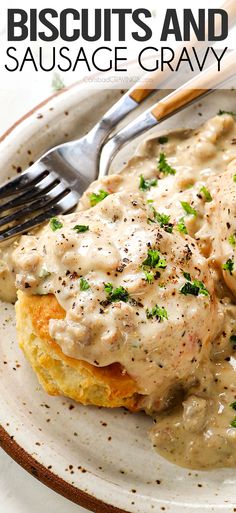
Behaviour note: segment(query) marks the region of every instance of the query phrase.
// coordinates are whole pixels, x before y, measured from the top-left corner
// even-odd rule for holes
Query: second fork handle
[[[221,84],[236,74],[236,53],[235,51],[225,56],[225,60],[222,60],[222,67],[221,71],[216,71],[215,64],[211,66],[188,82],[188,83],[182,86],[175,91],[164,98],[150,109],[150,113],[155,117],[158,122],[164,119],[173,113],[177,112],[181,108],[187,105],[213,89],[217,88]]]
[[[236,50],[225,57],[224,66],[221,72],[217,72],[214,64],[203,72],[187,82],[185,85],[177,89],[157,103],[151,108],[145,111],[113,136],[104,147],[104,160],[102,153],[100,167],[100,176],[104,176],[108,172],[110,163],[118,151],[130,141],[142,134],[162,121],[190,104],[194,101],[210,92],[215,88],[233,76],[236,76]]]

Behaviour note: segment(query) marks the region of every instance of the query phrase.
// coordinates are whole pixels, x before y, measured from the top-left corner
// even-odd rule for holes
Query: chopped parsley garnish
[[[157,179],[150,179],[148,180],[144,179],[143,175],[140,175],[140,179],[139,188],[141,191],[148,191],[153,186],[157,186]]]
[[[98,193],[90,193],[89,196],[90,203],[92,207],[96,205],[98,203],[105,199],[109,194],[107,191],[100,189]]]
[[[230,341],[232,345],[236,344],[236,334],[234,334],[230,336]]]
[[[202,282],[198,280],[191,280],[191,277],[189,273],[183,272],[183,274],[187,282],[181,287],[180,292],[181,293],[185,295],[192,295],[197,296],[200,294],[205,296],[209,296],[209,292],[206,288],[203,282]]]
[[[113,290],[113,285],[110,283],[105,283],[104,285],[104,289],[107,294],[110,294]]]
[[[204,186],[202,186],[200,190],[201,193],[203,193],[206,202],[210,202],[212,201],[212,197],[208,189]]]
[[[229,236],[228,241],[232,247],[235,247],[236,243],[236,238],[235,234],[233,234]]]
[[[193,280],[194,285],[196,285],[199,289],[199,293],[205,296],[209,296],[209,292],[206,288],[203,282],[202,282],[198,280]]]
[[[166,309],[157,305],[156,305],[151,309],[146,308],[146,317],[149,319],[155,318],[160,322],[161,322],[165,319],[168,319],[168,314]]]
[[[148,271],[144,271],[145,276],[145,280],[149,283],[153,283],[154,280],[154,276],[152,272]]]
[[[236,174],[234,174],[233,177],[233,181],[236,182]]]
[[[184,272],[183,273],[184,278],[185,277],[187,281],[191,281],[191,278],[190,273]]]
[[[233,260],[230,258],[222,265],[222,269],[228,271],[230,274],[231,275],[233,274],[234,264]]]
[[[169,165],[166,159],[166,157],[165,153],[160,153],[159,157],[158,166],[159,171],[166,175],[174,175],[176,174],[176,170]]]
[[[197,211],[187,202],[181,201],[181,204],[183,208],[186,213],[186,214],[191,215],[197,216]]]
[[[186,234],[188,234],[187,229],[185,223],[184,217],[180,218],[176,226],[177,230],[181,233]]]
[[[54,218],[51,218],[50,223],[50,228],[53,230],[51,231],[55,231],[63,227],[63,223],[58,219],[56,217],[52,217]]]
[[[142,262],[142,266],[144,267],[157,268],[165,269],[167,265],[166,259],[162,258],[158,250],[148,249],[148,255],[146,259]]]
[[[234,428],[236,428],[236,417],[230,422],[230,426]]]
[[[164,230],[168,233],[172,233],[173,231],[173,223],[170,223],[170,215],[164,214],[157,212],[155,208],[153,206],[152,209],[154,218],[152,219],[149,218],[148,220],[149,222],[153,222],[157,221]]]
[[[221,115],[228,114],[234,116],[236,116],[236,113],[232,112],[234,111],[228,111],[222,110],[220,109],[217,114],[217,115]]]
[[[234,428],[236,428],[236,417],[234,417],[234,419],[230,422],[230,426]],[[234,410],[236,410],[236,403],[235,401],[230,404],[228,405]]]
[[[161,136],[158,138],[158,142],[161,144],[166,144],[168,141],[168,137],[166,136]]]
[[[159,271],[153,273],[150,269],[165,269],[167,265],[167,264],[166,260],[162,257],[161,256],[158,250],[148,249],[148,255],[146,259],[142,262],[142,267],[145,275],[145,279],[148,283],[152,283],[155,279],[159,279],[160,275]]]
[[[107,295],[107,299],[109,303],[112,302],[117,302],[119,301],[128,302],[129,298],[129,294],[127,290],[123,287],[121,286],[114,289],[113,285],[110,283],[105,283],[104,285],[104,289]]]
[[[78,233],[80,233],[85,232],[89,230],[89,226],[83,225],[76,225],[73,227],[73,231],[74,230]]]
[[[185,283],[180,290],[181,293],[185,295],[191,295],[198,296],[199,292],[199,287],[193,283],[188,281],[188,282]]]
[[[80,289],[81,291],[85,291],[91,288],[90,287],[90,286],[88,282],[85,278],[81,277],[80,280]]]

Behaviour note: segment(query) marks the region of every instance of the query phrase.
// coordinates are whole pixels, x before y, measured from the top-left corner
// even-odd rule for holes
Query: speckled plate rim
[[[2,426],[0,426],[0,446],[10,457],[30,474],[44,484],[64,497],[77,504],[96,513],[129,513],[128,510],[121,509],[100,500],[96,498],[65,481],[36,460],[17,443],[12,438]]]
[[[31,475],[57,493],[75,503],[96,513],[129,513],[128,510],[120,509],[97,498],[72,485],[54,473],[35,459],[9,435],[5,429],[0,424],[0,447],[18,464]],[[12,134],[16,128],[55,98],[64,94],[74,88],[84,84],[84,80],[75,82],[71,85],[53,93],[21,117],[0,136],[0,143],[6,140],[8,136]]]

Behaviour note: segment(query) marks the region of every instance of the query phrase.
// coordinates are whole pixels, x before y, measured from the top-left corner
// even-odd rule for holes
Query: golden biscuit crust
[[[102,368],[96,367],[86,362],[66,356],[49,334],[49,319],[61,319],[65,318],[65,312],[58,302],[54,295],[38,296],[29,296],[19,291],[16,306],[18,341],[44,389],[51,395],[63,395],[81,403],[107,407],[118,407],[123,406],[133,411],[138,411],[139,396],[136,383],[122,368],[120,364],[113,364]]]

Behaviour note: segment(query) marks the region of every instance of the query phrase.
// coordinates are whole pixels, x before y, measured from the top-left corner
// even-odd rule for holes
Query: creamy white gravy
[[[158,415],[151,435],[155,446],[162,455],[181,465],[197,468],[236,465],[236,421],[234,426],[236,391],[235,386],[236,308],[235,304],[236,282],[235,249],[236,245],[236,124],[230,115],[222,115],[214,117],[197,130],[170,133],[164,138],[155,138],[145,141],[120,175],[113,175],[93,183],[83,197],[76,212],[66,216],[61,216],[37,232],[1,249],[0,262],[0,291],[3,298],[13,301],[15,292],[12,285],[16,273],[16,287],[29,294],[54,294],[66,313],[65,320],[50,320],[50,333],[65,354],[102,367],[118,361],[134,379],[143,398],[141,405],[149,413]],[[103,200],[91,206],[97,199],[102,197],[101,190],[108,194]]]

